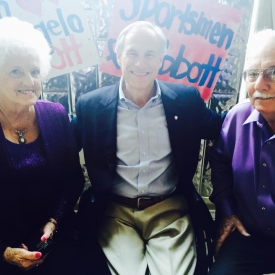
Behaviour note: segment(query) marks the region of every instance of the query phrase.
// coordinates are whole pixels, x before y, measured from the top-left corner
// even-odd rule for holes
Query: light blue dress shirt
[[[166,118],[161,97],[161,91],[157,80],[155,81],[156,95],[149,100],[146,105],[141,108],[125,97],[122,89],[123,77],[120,82],[119,93],[119,99],[117,117],[117,162],[116,175],[111,190],[111,192],[121,196],[133,198],[144,196],[158,196],[171,193],[175,190],[178,180],[178,176],[172,156]]]

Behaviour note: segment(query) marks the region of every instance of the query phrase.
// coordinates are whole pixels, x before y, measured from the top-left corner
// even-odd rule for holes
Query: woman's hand
[[[3,255],[4,259],[7,263],[15,265],[24,270],[28,270],[39,265],[43,263],[48,254],[48,253],[42,257],[42,253],[37,251],[29,251],[27,246],[25,244],[21,244],[21,248],[15,248],[7,247]],[[57,228],[57,223],[54,219],[50,219],[50,221],[46,223],[44,227],[42,228],[42,232],[43,234],[41,238],[41,241],[45,242],[53,237],[54,232],[56,232]]]
[[[41,241],[43,241],[44,242],[53,237],[53,235],[57,229],[57,222],[53,219],[51,218],[49,222],[45,223],[47,224],[42,229],[43,236],[42,234]]]
[[[40,252],[32,252],[28,251],[28,248],[23,244],[22,243],[22,248],[15,248],[7,247],[3,255],[4,258],[7,263],[15,265],[24,270],[28,270],[39,265],[43,263],[44,259],[45,259]]]

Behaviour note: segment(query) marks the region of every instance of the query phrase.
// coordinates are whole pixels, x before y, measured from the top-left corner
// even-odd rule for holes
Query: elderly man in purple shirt
[[[226,116],[221,133],[220,138],[210,151],[210,160],[212,171],[213,192],[210,198],[216,205],[217,213],[216,218],[221,224],[216,249],[217,257],[210,274],[225,275],[225,274],[252,275],[275,272],[275,260],[274,256],[275,238],[275,154],[275,31],[268,29],[256,33],[248,43],[246,69],[243,74],[248,93],[249,99],[236,105]]]

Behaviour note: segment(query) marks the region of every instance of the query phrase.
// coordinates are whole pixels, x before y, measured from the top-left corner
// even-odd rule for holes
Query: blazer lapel
[[[104,151],[108,164],[112,172],[114,173],[116,168],[116,160],[117,138],[117,116],[118,94],[118,85],[116,85],[110,92],[108,97],[103,98],[101,103],[102,107],[101,111],[97,114],[98,118],[97,120],[99,124],[98,125],[100,132],[99,136],[102,140],[100,142]]]
[[[184,102],[180,102],[178,99],[178,95],[172,90],[164,85],[165,84],[160,83],[161,92],[162,96],[162,100],[165,112],[171,144],[177,144],[177,142],[178,138],[176,137],[184,138],[186,131],[188,127],[188,115]]]
[[[175,161],[177,165],[179,164],[181,159],[182,159],[182,155],[190,145],[190,132],[191,132],[189,123],[190,117],[190,113],[186,104],[181,98],[179,101],[178,95],[172,90],[166,86],[164,84],[160,83],[161,92],[162,96],[162,100],[166,116],[167,124],[172,152]]]

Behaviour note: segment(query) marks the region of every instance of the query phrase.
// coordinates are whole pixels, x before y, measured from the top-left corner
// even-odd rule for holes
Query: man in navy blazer
[[[77,116],[76,131],[78,142],[84,150],[85,161],[97,204],[104,207],[104,212],[98,211],[99,220],[98,239],[107,259],[111,274],[127,275],[132,274],[139,275],[150,274],[155,275],[194,274],[196,263],[196,251],[193,228],[190,216],[197,224],[206,225],[212,221],[208,211],[194,187],[192,181],[198,162],[201,139],[215,139],[219,134],[223,118],[207,108],[198,91],[193,87],[180,84],[163,83],[155,79],[161,66],[167,43],[161,29],[144,20],[128,25],[120,34],[117,40],[115,52],[123,75],[119,84],[101,88],[80,97],[77,104]]]

